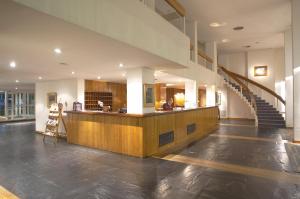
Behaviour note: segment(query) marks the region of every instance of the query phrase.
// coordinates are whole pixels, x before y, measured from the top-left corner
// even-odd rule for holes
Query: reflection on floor
[[[161,158],[154,158],[140,159],[82,147],[68,144],[62,141],[55,145],[50,141],[44,145],[42,141],[42,136],[34,133],[34,123],[0,125],[0,185],[21,198],[39,199],[44,198],[79,198],[105,198],[119,199],[130,198],[175,198],[186,199],[191,198],[242,199],[300,199],[300,175],[294,172],[284,146],[285,142],[282,135],[288,135],[285,129],[257,129],[250,123],[244,122],[240,124],[248,126],[227,126],[221,125],[219,130],[202,140],[186,148],[180,152]]]

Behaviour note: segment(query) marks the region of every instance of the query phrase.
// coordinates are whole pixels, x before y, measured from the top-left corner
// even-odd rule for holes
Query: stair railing
[[[230,81],[231,80],[232,80],[237,83],[237,84],[240,88],[240,92],[242,96],[246,93],[249,94],[250,99],[250,103],[256,112],[257,111],[257,107],[255,98],[253,94],[245,83],[244,83],[235,75],[229,71],[223,66],[219,65],[218,67],[223,74],[225,78]]]
[[[269,94],[273,97],[275,98],[275,104],[272,104],[276,107],[277,111],[278,109],[280,112],[284,112],[285,111],[280,111],[279,108],[279,103],[283,103],[281,104],[285,106],[286,104],[285,100],[279,95],[270,89],[254,81],[236,73],[229,71],[227,71],[236,77],[241,80],[246,84],[249,86],[249,84],[254,87],[260,89],[261,92],[263,92],[263,91]],[[274,103],[274,101],[272,102]]]

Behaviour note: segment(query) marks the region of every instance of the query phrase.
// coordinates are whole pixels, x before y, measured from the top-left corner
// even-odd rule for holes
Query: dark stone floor
[[[21,198],[28,199],[66,199],[70,198],[75,199],[123,199],[154,198],[187,199],[191,198],[212,199],[300,199],[300,184],[295,184],[246,175],[236,174],[208,168],[153,158],[140,159],[68,144],[64,141],[60,141],[57,145],[52,144],[50,139],[47,144],[43,144],[41,135],[34,133],[34,123],[16,123],[12,124],[0,124],[0,185],[4,187]],[[280,136],[286,130],[274,130],[258,129],[247,126],[220,126],[219,130],[213,133],[217,135],[232,135],[253,137],[270,138],[278,140],[278,142],[267,142],[233,139],[215,136],[209,136],[177,153],[184,156],[257,168],[268,169],[298,175],[292,171],[290,163]]]

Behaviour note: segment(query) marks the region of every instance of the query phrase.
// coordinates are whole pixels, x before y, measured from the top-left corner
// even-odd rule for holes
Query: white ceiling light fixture
[[[231,40],[228,39],[222,39],[222,43],[227,43]]]
[[[214,27],[214,28],[226,26],[228,24],[225,22],[220,23],[218,22],[213,22],[209,24],[210,27]]]
[[[120,68],[123,68],[124,66],[123,62],[122,64],[121,62],[119,65]]]
[[[100,80],[101,78],[101,76],[98,76],[97,79]]]
[[[126,73],[122,73],[122,76],[125,77],[126,75]]]
[[[76,73],[73,71],[70,73],[73,75]]]
[[[17,86],[15,89],[16,90],[18,90]]]
[[[56,54],[61,54],[62,52],[63,51],[59,48],[55,48],[54,51]]]
[[[10,65],[11,68],[16,68],[16,62],[15,61],[11,61],[9,65]]]
[[[14,82],[18,83],[21,81],[17,80]]]
[[[42,80],[42,77],[40,76],[37,78],[40,80]]]

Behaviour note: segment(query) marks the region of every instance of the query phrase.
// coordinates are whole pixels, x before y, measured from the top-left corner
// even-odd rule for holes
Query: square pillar
[[[284,34],[285,52],[285,96],[287,96],[289,97],[286,97],[285,114],[286,126],[289,127],[293,127],[293,80],[293,64],[292,45],[292,32],[289,28]]]
[[[187,80],[185,83],[185,108],[188,109],[197,108],[198,106],[198,90],[197,81],[195,80]]]
[[[145,107],[144,104],[144,84],[153,84],[153,88],[156,88],[154,87],[155,79],[154,74],[154,70],[146,68],[135,68],[131,69],[128,69],[126,74],[127,78],[127,113],[132,114],[139,114],[150,113],[155,111],[155,102],[153,106],[149,107]],[[155,93],[155,90],[153,90],[153,93]],[[155,101],[155,95],[154,97],[154,103]]]
[[[293,87],[294,93],[294,141],[299,142],[300,142],[300,1],[298,0],[292,0],[292,29],[293,59],[293,68],[294,72],[293,76],[294,88]]]
[[[215,85],[208,85],[206,88],[206,106],[208,107],[212,106],[216,106],[216,89]]]

